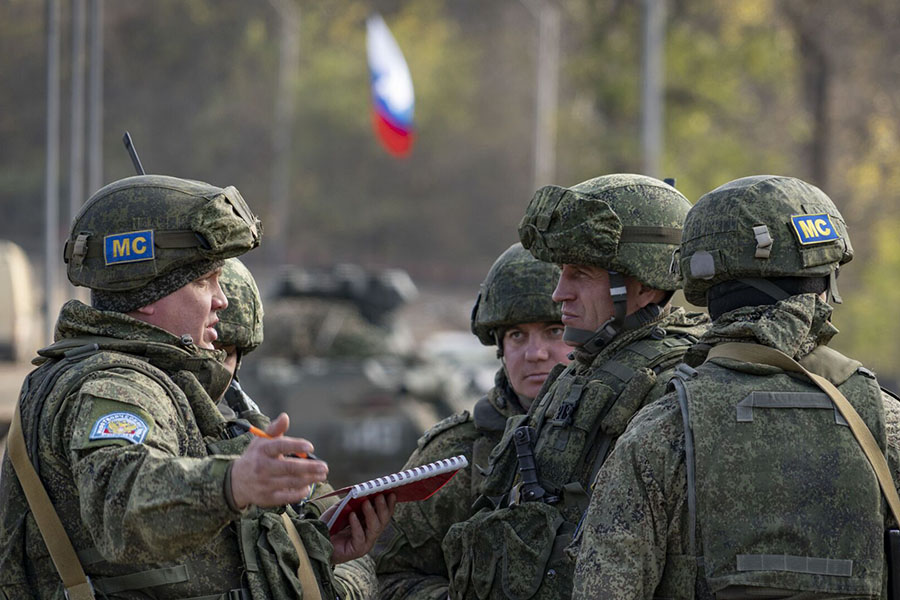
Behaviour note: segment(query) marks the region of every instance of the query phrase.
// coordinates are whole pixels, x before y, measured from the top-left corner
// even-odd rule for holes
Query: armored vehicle
[[[415,350],[412,335],[396,320],[396,310],[417,297],[417,288],[405,272],[394,269],[371,273],[355,265],[342,264],[329,269],[288,269],[280,276],[271,293],[264,298],[264,341],[258,350],[247,356],[240,370],[241,386],[271,417],[285,411],[291,418],[290,434],[307,438],[315,444],[316,454],[329,463],[331,483],[337,486],[352,484],[398,470],[415,447],[417,439],[438,420],[473,404],[478,394],[465,373]]]

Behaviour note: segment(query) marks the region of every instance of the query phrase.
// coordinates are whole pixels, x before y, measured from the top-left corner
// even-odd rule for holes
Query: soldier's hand
[[[358,558],[369,552],[380,535],[388,525],[394,510],[396,499],[394,494],[379,494],[373,499],[368,499],[360,505],[363,518],[362,523],[356,511],[350,514],[348,525],[341,530],[331,535],[331,541],[334,548],[332,563],[338,564]],[[334,505],[322,515],[321,519],[327,522],[329,518],[338,505]]]
[[[261,507],[282,506],[300,501],[309,494],[309,487],[312,483],[325,481],[329,467],[322,461],[297,458],[289,455],[311,453],[314,447],[306,439],[283,436],[289,425],[289,417],[283,412],[278,418],[272,421],[266,432],[272,439],[255,438],[231,467],[231,486],[232,498],[236,507],[242,509],[252,504]]]

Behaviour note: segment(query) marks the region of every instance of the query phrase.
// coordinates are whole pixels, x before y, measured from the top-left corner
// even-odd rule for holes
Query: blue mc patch
[[[155,258],[153,230],[144,230],[104,236],[104,256],[106,265],[151,260]]]
[[[149,428],[145,421],[136,415],[126,412],[117,412],[105,415],[97,420],[92,428],[89,438],[90,440],[113,439],[123,439],[135,444],[139,444],[143,442],[149,432]]]
[[[805,245],[825,242],[837,240],[841,238],[833,224],[829,215],[825,214],[816,214],[812,215],[792,215],[791,222],[801,244]]]

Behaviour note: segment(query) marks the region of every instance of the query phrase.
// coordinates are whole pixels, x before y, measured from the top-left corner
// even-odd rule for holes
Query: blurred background
[[[77,293],[65,281],[60,245],[76,210],[99,186],[135,172],[120,139],[130,130],[146,170],[238,187],[265,224],[263,245],[245,257],[268,301],[267,342],[246,360],[245,389],[269,410],[298,407],[292,430],[320,439],[342,439],[351,463],[378,458],[378,441],[398,439],[391,452],[405,459],[422,428],[476,397],[498,364],[466,330],[478,284],[495,258],[517,238],[515,228],[535,188],[548,183],[570,185],[600,174],[626,171],[673,178],[690,200],[733,178],[762,173],[793,175],[816,184],[832,197],[847,221],[857,257],[840,275],[844,304],[835,311],[836,348],[868,364],[889,387],[900,377],[900,322],[891,311],[900,301],[900,59],[900,3],[887,0],[392,0],[307,2],[300,0],[0,0],[0,353],[0,406],[12,404],[33,349],[45,344],[60,304]],[[406,58],[415,90],[414,144],[406,158],[387,154],[373,135],[370,83],[366,59],[366,17],[380,12]],[[341,332],[355,320],[379,341],[356,357],[341,349]],[[331,294],[330,307],[348,311],[300,325],[298,302]],[[373,319],[363,291],[380,281],[394,293],[394,305]],[[301,417],[331,406],[309,431],[299,431]],[[312,339],[305,350],[291,347],[304,334]],[[335,419],[353,427],[330,431]],[[357,381],[338,391],[335,382]]]

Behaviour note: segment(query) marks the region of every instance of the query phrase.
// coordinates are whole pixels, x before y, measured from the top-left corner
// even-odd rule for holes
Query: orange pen
[[[267,439],[275,439],[264,431],[246,422],[238,420],[234,422],[238,426],[256,436]],[[301,453],[289,455],[298,458],[314,460],[322,460],[312,453]]]

